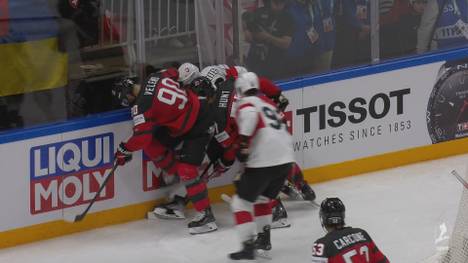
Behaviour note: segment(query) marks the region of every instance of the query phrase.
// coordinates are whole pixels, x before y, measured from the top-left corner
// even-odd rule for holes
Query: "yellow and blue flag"
[[[67,82],[67,54],[59,51],[58,44],[59,28],[57,15],[51,8],[47,0],[0,0],[0,96],[5,96],[56,88],[65,86]]]

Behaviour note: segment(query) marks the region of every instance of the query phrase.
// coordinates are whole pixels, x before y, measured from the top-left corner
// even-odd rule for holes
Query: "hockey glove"
[[[132,153],[126,149],[125,144],[122,142],[121,142],[115,154],[115,159],[117,164],[122,166],[123,165],[124,165],[132,159]]]
[[[239,145],[239,149],[237,153],[237,159],[241,162],[243,163],[247,161],[249,156],[249,152],[248,143],[246,139],[242,139],[242,140]]]
[[[280,94],[275,101],[279,110],[282,112],[284,112],[284,111],[289,104],[289,101],[284,95]]]
[[[218,159],[215,164],[213,173],[211,177],[212,178],[221,176],[223,174],[228,171],[231,167],[232,163],[230,164],[224,163],[224,160],[222,159]]]

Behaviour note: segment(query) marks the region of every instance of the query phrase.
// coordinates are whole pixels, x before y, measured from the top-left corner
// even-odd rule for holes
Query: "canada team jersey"
[[[240,98],[237,110],[236,119],[240,135],[250,137],[249,156],[245,166],[252,168],[268,167],[294,162],[294,158],[292,146],[292,139],[288,131],[285,123],[271,100],[265,97],[251,96]]]
[[[145,121],[152,121],[155,125],[168,127],[173,136],[178,136],[184,134],[192,127],[195,122],[200,106],[198,98],[190,89],[186,89],[180,88],[179,83],[169,78],[164,78],[160,79],[156,76],[151,76],[148,80],[143,88],[142,94],[140,94],[136,105],[132,110],[132,114],[135,126]]]
[[[151,133],[154,126],[160,126],[167,127],[171,136],[176,137],[187,133],[193,126],[197,118],[200,107],[200,103],[197,96],[189,89],[185,89],[180,87],[178,82],[168,77],[163,77],[159,74],[151,74],[142,88],[137,99],[136,105],[132,107],[132,114],[134,125],[134,134],[129,140],[126,145],[127,149],[131,151],[142,149],[148,142],[148,138]]]
[[[369,235],[365,230],[358,228],[345,227],[345,228],[330,232],[322,238],[318,239],[314,244],[312,248],[312,263],[389,263],[388,259],[383,254],[377,247]]]

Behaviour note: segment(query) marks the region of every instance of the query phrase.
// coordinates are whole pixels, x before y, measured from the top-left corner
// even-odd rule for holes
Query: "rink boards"
[[[468,111],[463,112],[455,97],[468,100],[468,76],[457,79],[462,88],[450,88],[455,94],[445,93],[439,96],[438,74],[446,59],[459,59],[467,55],[465,50],[395,62],[281,83],[284,93],[290,101],[286,114],[297,161],[302,167],[307,180],[311,183],[329,180],[371,171],[468,152],[468,127],[468,123],[459,122]],[[110,172],[116,147],[130,136],[132,124],[128,111],[118,111],[76,121],[0,135],[0,165],[3,169],[0,187],[0,201],[2,212],[0,223],[0,247],[5,247],[127,221],[141,219],[168,190],[160,187],[159,172],[140,152],[134,153],[132,161],[123,167],[119,167],[83,222],[72,224],[62,221],[63,213],[80,213],[94,196],[100,184]],[[229,173],[210,182],[210,199],[219,202],[221,193],[233,193],[231,180],[236,169],[232,168]],[[445,141],[442,135],[455,130],[459,138]],[[459,110],[438,109],[445,103],[444,99]],[[432,121],[441,114],[447,114],[446,121]]]

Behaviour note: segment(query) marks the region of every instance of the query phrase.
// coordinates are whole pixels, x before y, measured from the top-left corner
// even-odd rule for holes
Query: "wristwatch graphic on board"
[[[433,144],[460,138],[468,137],[468,60],[456,61],[446,62],[439,71],[438,77],[430,96],[426,113],[427,128]]]

